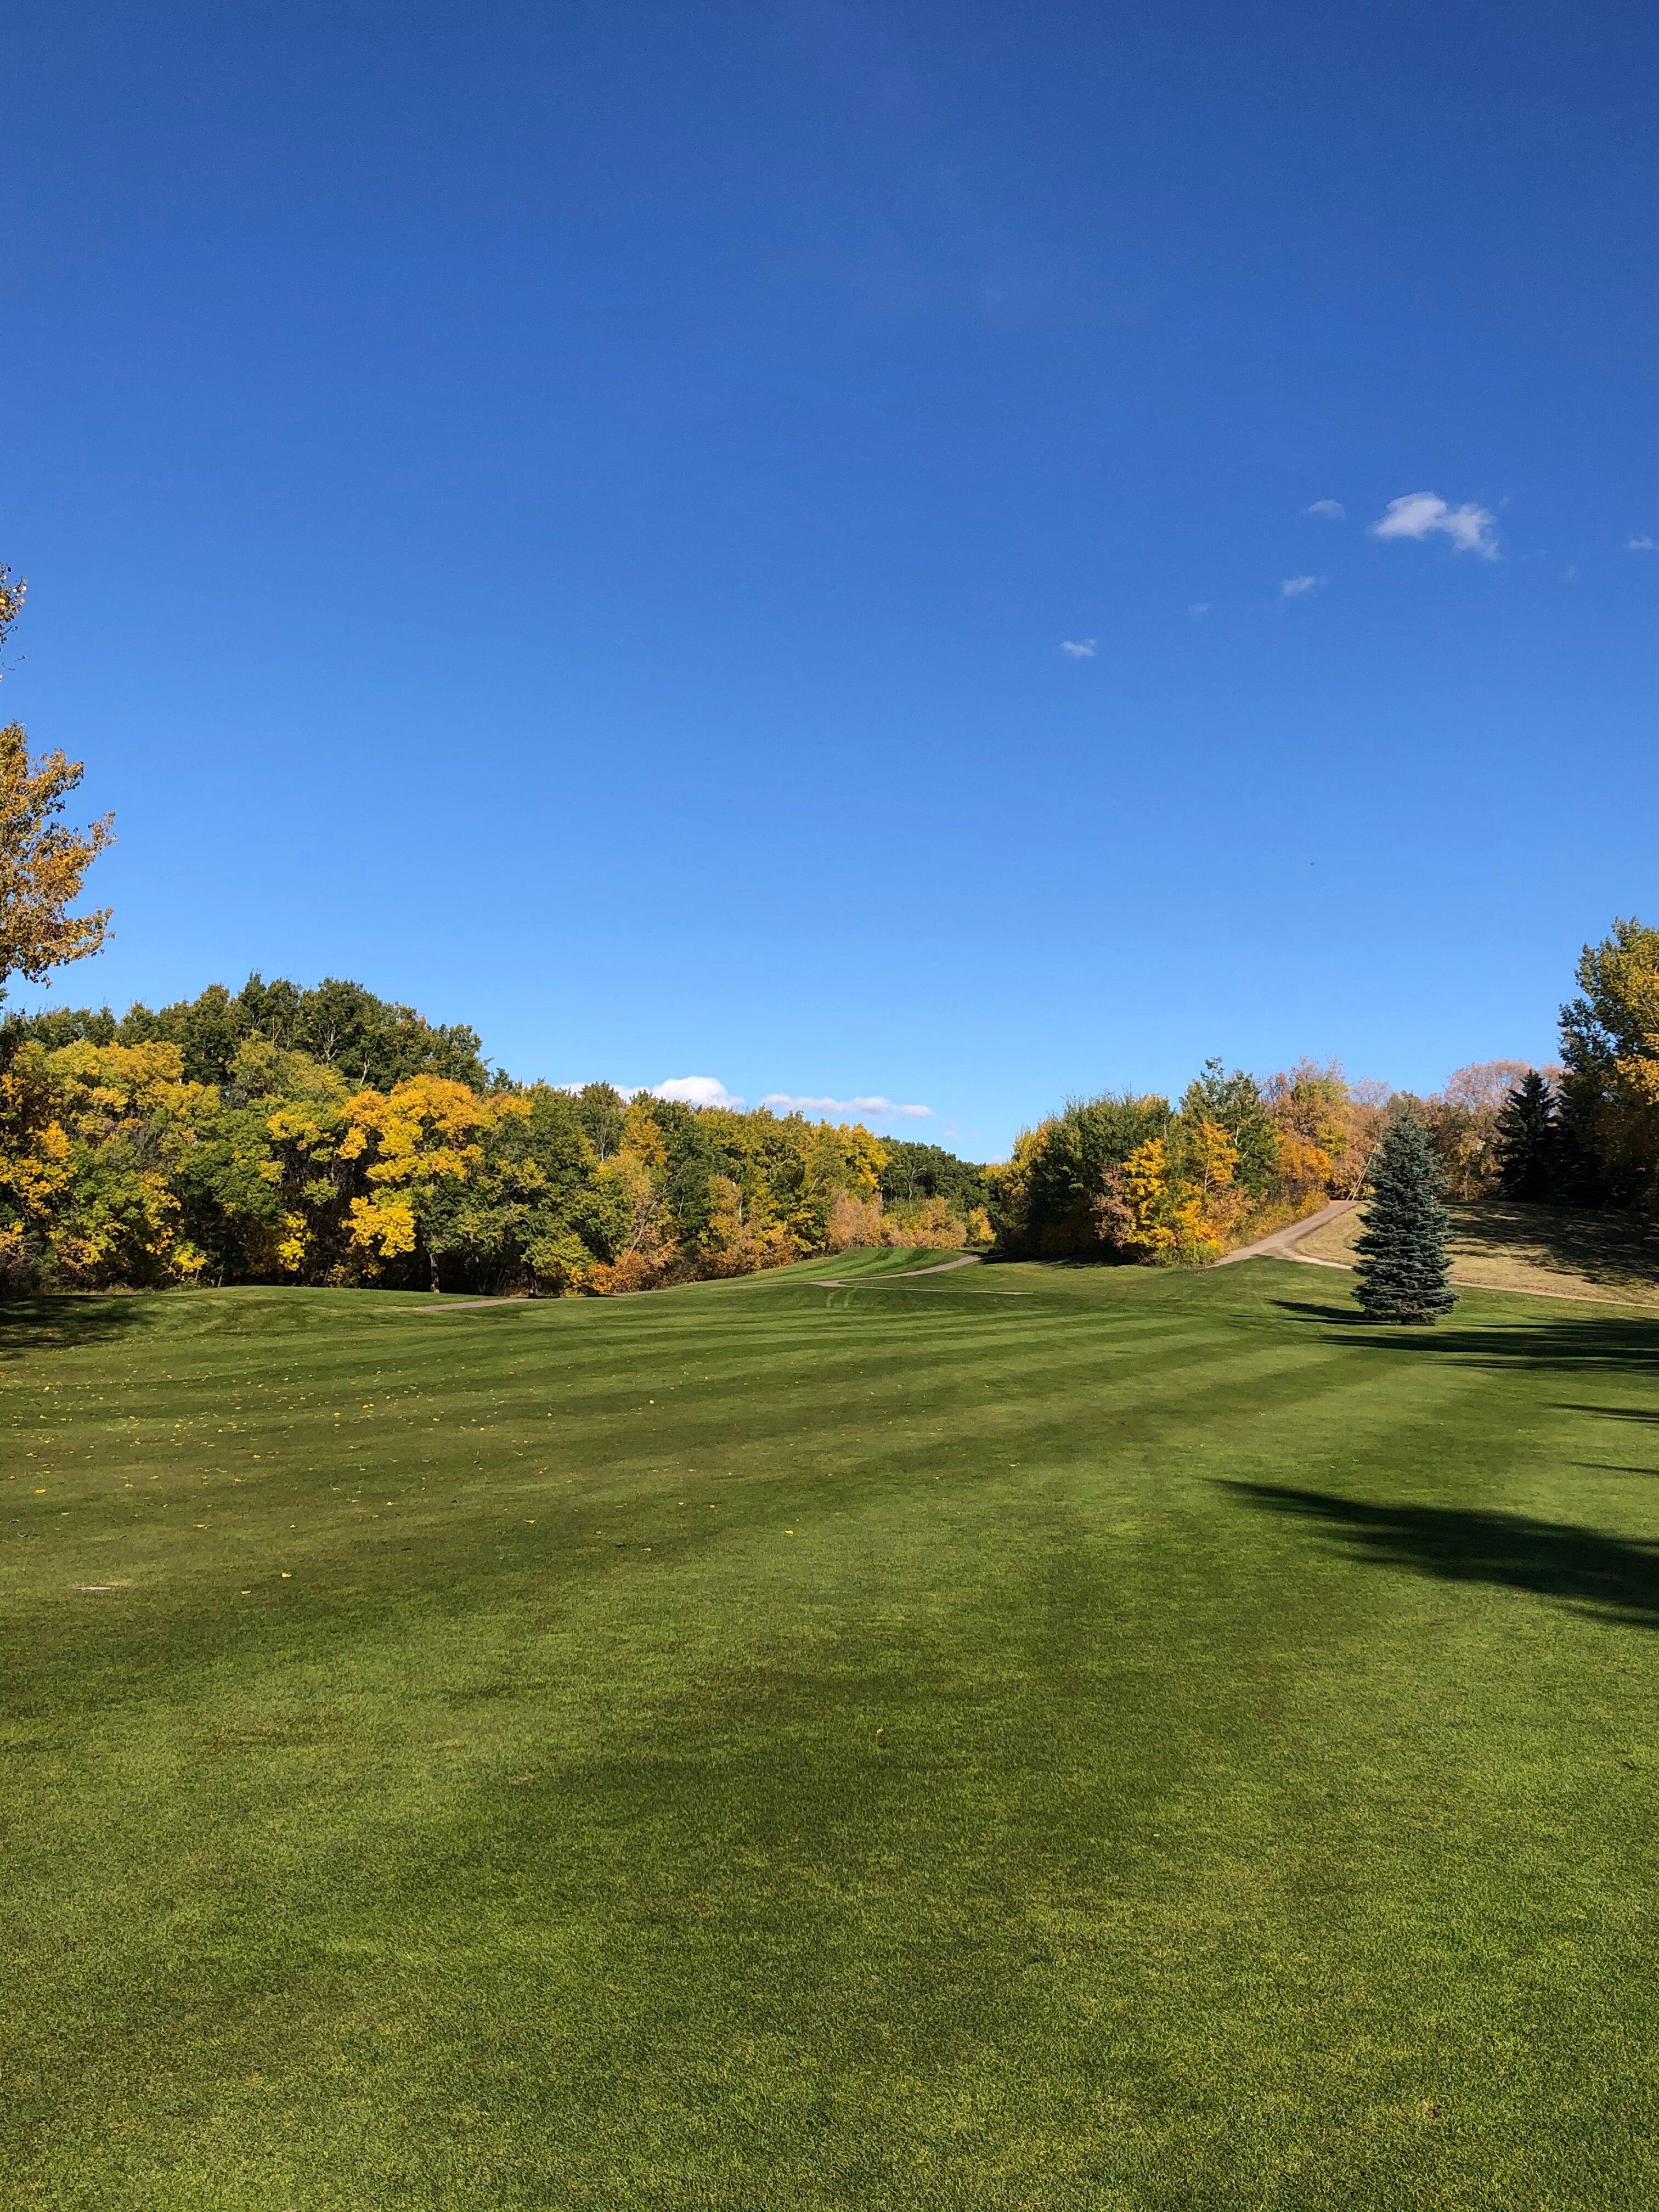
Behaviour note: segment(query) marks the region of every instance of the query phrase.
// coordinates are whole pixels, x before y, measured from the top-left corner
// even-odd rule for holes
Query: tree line
[[[1373,1083],[1350,1083],[1339,1065],[1307,1060],[1262,1079],[1210,1060],[1176,1103],[1160,1095],[1111,1094],[1073,1103],[1018,1137],[1009,1163],[994,1170],[989,1212],[1002,1248],[1034,1258],[1108,1258],[1154,1264],[1200,1264],[1310,1213],[1328,1200],[1358,1196],[1391,1116],[1409,1111],[1425,1125],[1464,1195],[1474,1195],[1492,1170],[1492,1137],[1502,1101],[1523,1065],[1501,1061],[1459,1070],[1443,1094],[1421,1101]]]
[[[1504,1060],[1466,1066],[1427,1099],[1346,1080],[1339,1065],[1307,1061],[1262,1080],[1210,1060],[1178,1100],[1121,1092],[1073,1102],[1019,1135],[1009,1161],[983,1168],[932,1146],[879,1139],[863,1127],[625,1096],[609,1085],[519,1085],[484,1064],[478,1036],[333,978],[312,989],[258,976],[159,1010],[59,1009],[0,1019],[0,1286],[286,1281],[605,1292],[749,1271],[862,1243],[944,1248],[992,1244],[1006,1255],[1194,1265],[1391,1175],[1407,1157],[1446,1194],[1651,1210],[1659,1201],[1659,931],[1624,919],[1578,963],[1578,994],[1562,1008],[1560,1064],[1544,1070]],[[83,771],[58,751],[32,758],[22,727],[0,727],[0,1000],[10,975],[37,981],[101,949],[109,912],[71,915],[88,868],[113,837],[107,816],[77,831],[61,819]],[[0,649],[22,607],[25,586],[0,564]]]
[[[1500,1196],[1577,1206],[1650,1211],[1659,1208],[1659,932],[1634,920],[1618,920],[1607,939],[1584,949],[1577,968],[1577,994],[1560,1009],[1560,1061],[1542,1070],[1510,1059],[1468,1065],[1431,1097],[1346,1079],[1340,1066],[1307,1061],[1262,1080],[1211,1060],[1179,1100],[1121,1092],[1076,1102],[1019,1135],[1007,1164],[989,1170],[989,1211],[1000,1249],[1025,1257],[1107,1257],[1155,1264],[1198,1264],[1316,1210],[1322,1200],[1358,1197],[1372,1188],[1390,1132],[1409,1122],[1401,1156],[1432,1165],[1435,1194],[1465,1202]]]
[[[1562,1010],[1562,1062],[1545,1071],[1504,1060],[1467,1066],[1429,1098],[1347,1081],[1339,1066],[1304,1061],[1262,1080],[1211,1060],[1177,1099],[1124,1092],[1074,1102],[1019,1135],[1007,1162],[981,1167],[933,1146],[879,1138],[862,1127],[623,1095],[610,1085],[523,1085],[487,1066],[471,1027],[439,1025],[349,981],[310,988],[258,977],[160,1009],[58,1008],[0,1019],[0,1282],[89,1288],[253,1281],[602,1293],[738,1273],[858,1245],[995,1249],[1007,1256],[1194,1265],[1365,1187],[1388,1129],[1404,1115],[1419,1130],[1447,1194],[1650,1209],[1659,1200],[1659,932],[1625,921],[1579,962],[1579,994]]]
[[[990,1242],[984,1172],[936,1146],[883,1139],[860,1126],[682,1104],[593,1083],[574,1091],[489,1073],[470,1028],[438,1027],[349,981],[328,981],[312,991],[255,976],[234,995],[221,986],[162,1010],[66,1009],[11,1017],[0,1025],[0,1272],[9,1282],[84,1287],[264,1281],[471,1290],[607,1293],[748,1272],[858,1243],[958,1248]]]

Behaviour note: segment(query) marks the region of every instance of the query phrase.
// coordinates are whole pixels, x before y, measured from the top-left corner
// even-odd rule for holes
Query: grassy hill
[[[9,2204],[104,2212],[651,2212],[1316,2208],[1632,2207],[1659,2195],[1652,1922],[1659,1892],[1659,1326],[1644,1315],[1472,1295],[1434,1332],[1360,1326],[1336,1277],[1266,1261],[1207,1274],[987,1267],[920,1276],[885,1253],[653,1297],[489,1308],[389,1294],[248,1291],[0,1309],[8,1470]]]
[[[1450,1206],[1454,1231],[1450,1246],[1452,1281],[1459,1285],[1541,1292],[1556,1297],[1659,1305],[1659,1223],[1631,1214],[1495,1200]],[[1338,1218],[1303,1239],[1301,1249],[1315,1256],[1348,1264],[1364,1217],[1361,1208]]]

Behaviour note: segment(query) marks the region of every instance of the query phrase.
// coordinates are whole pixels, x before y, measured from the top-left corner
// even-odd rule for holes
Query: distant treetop
[[[232,1064],[244,1042],[259,1037],[282,1050],[301,1051],[361,1087],[386,1090],[418,1074],[435,1075],[482,1090],[490,1083],[477,1034],[467,1024],[433,1026],[414,1007],[383,1000],[357,983],[330,977],[311,989],[279,978],[268,983],[256,973],[234,996],[222,985],[211,985],[196,998],[154,1010],[139,1002],[118,1018],[110,1009],[56,1009],[8,1018],[7,1034],[57,1047],[79,1042],[132,1045],[160,1041],[176,1044],[183,1054],[185,1079],[222,1087],[230,1081]]]

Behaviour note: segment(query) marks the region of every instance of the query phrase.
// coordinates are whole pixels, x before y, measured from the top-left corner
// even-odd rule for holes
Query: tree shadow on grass
[[[1650,1294],[1659,1269],[1659,1226],[1650,1218],[1616,1210],[1602,1211],[1490,1198],[1454,1207],[1454,1256],[1481,1260],[1510,1257],[1620,1290]]]
[[[42,1294],[0,1299],[0,1360],[12,1360],[31,1352],[69,1349],[109,1342],[126,1335],[144,1319],[149,1300],[143,1296],[88,1296]]]
[[[1378,1326],[1355,1310],[1324,1303],[1279,1299],[1275,1307],[1298,1322],[1339,1328],[1342,1347],[1408,1358],[1455,1361],[1468,1365],[1507,1369],[1518,1365],[1539,1370],[1600,1370],[1646,1376],[1659,1383],[1659,1315],[1651,1321],[1612,1316],[1518,1321],[1493,1327],[1460,1326],[1455,1321],[1429,1326]]]
[[[1659,1540],[1626,1539],[1589,1528],[1500,1512],[1407,1504],[1382,1505],[1278,1486],[1229,1482],[1221,1485],[1258,1509],[1309,1523],[1346,1543],[1352,1559],[1454,1582],[1485,1583],[1566,1601],[1607,1623],[1659,1628]]]

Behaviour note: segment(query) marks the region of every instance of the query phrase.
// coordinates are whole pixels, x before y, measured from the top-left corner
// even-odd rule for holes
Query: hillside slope
[[[1453,1206],[1452,1281],[1461,1286],[1528,1291],[1555,1296],[1659,1305],[1659,1224],[1626,1214],[1492,1200]],[[1354,1239],[1364,1224],[1362,1207],[1326,1224],[1301,1240],[1298,1249],[1314,1257],[1351,1265]]]

